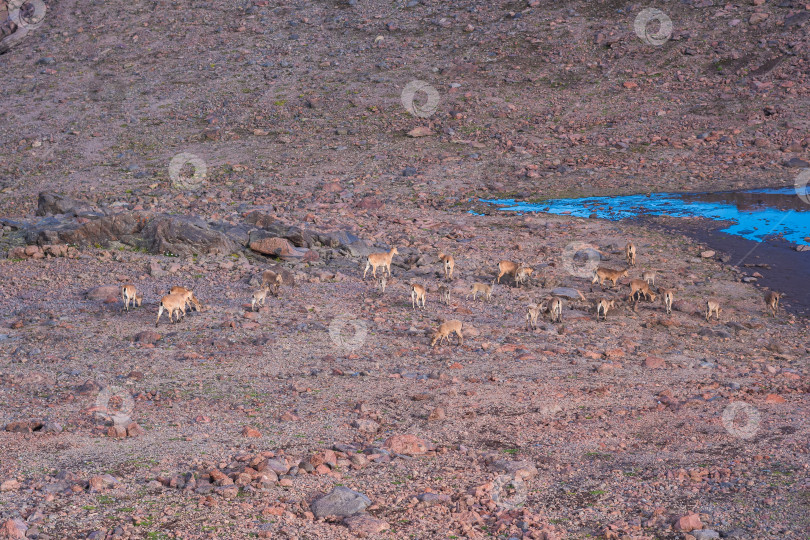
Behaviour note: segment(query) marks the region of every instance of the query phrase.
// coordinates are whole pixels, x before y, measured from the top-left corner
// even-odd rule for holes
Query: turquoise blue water
[[[546,200],[539,203],[528,203],[507,199],[482,200],[500,206],[502,211],[521,212],[542,212],[587,217],[593,214],[600,218],[617,220],[647,215],[655,215],[679,217],[702,217],[732,223],[720,231],[755,241],[777,236],[795,244],[810,245],[810,204],[798,196],[795,188],[791,187],[715,193],[658,193],[643,195]],[[803,198],[810,201],[810,193]],[[808,186],[802,188],[807,192]]]

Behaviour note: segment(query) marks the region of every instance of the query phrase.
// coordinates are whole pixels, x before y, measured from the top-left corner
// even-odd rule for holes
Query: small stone
[[[754,12],[749,19],[749,24],[754,25],[760,24],[765,21],[769,18],[770,14],[766,12]]]
[[[136,437],[141,435],[145,433],[144,429],[135,422],[131,422],[126,425],[125,431],[126,429],[126,435],[130,437]]]
[[[666,364],[665,360],[657,357],[647,357],[643,362],[643,367],[650,369],[666,369]]]
[[[335,453],[331,450],[323,450],[325,451],[318,452],[314,454],[309,458],[309,462],[312,466],[317,468],[321,465],[327,465],[333,468],[337,465],[337,458]]]
[[[14,491],[20,488],[21,483],[15,479],[10,479],[5,481],[0,484],[0,492]]]
[[[240,434],[244,437],[251,438],[259,438],[262,436],[260,432],[254,428],[249,426],[245,426]]]
[[[154,331],[150,330],[146,330],[140,332],[133,336],[132,340],[137,343],[154,344],[162,338],[160,334]]]
[[[373,434],[377,433],[381,427],[379,423],[370,419],[357,419],[352,422],[351,426],[355,428],[364,433]]]
[[[675,529],[679,531],[685,532],[689,532],[703,528],[703,525],[698,514],[694,513],[682,516],[676,520],[675,525]]]
[[[437,407],[429,414],[428,419],[430,421],[438,421],[446,419],[446,414],[444,408],[440,407]]]
[[[413,129],[406,134],[409,136],[415,138],[429,136],[434,133],[428,128],[423,126],[420,126]]]
[[[358,514],[344,519],[344,523],[352,533],[359,537],[363,537],[367,535],[379,533],[389,528],[389,524],[385,521],[373,517],[367,514]]]
[[[716,252],[713,250],[706,250],[701,252],[701,257],[705,259],[706,258],[711,258],[715,256]]]

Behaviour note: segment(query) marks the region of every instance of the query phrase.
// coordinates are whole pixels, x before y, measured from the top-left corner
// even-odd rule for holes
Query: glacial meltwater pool
[[[655,193],[648,195],[638,195],[546,200],[538,203],[518,202],[508,199],[483,200],[497,206],[503,211],[526,212],[541,212],[586,217],[593,215],[599,218],[614,220],[647,216],[700,217],[731,223],[719,231],[732,235],[759,242],[772,237],[779,237],[793,244],[810,245],[810,185],[799,188],[776,188],[707,193]]]

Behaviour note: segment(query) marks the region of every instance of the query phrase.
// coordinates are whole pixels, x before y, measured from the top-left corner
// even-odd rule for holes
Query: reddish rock
[[[337,458],[335,453],[331,450],[326,450],[315,453],[309,459],[309,461],[312,466],[317,468],[320,465],[324,464],[330,467],[334,468],[337,463]]]
[[[373,197],[365,197],[359,201],[355,206],[359,209],[372,210],[377,210],[383,207],[384,203],[377,199]]]
[[[294,260],[301,260],[307,262],[316,261],[319,257],[318,252],[304,248],[296,248],[291,242],[286,239],[278,237],[271,237],[252,241],[249,246],[252,250],[266,255],[279,257],[283,259]]]
[[[21,483],[15,479],[10,479],[5,481],[0,484],[0,492],[14,491],[20,488]]]
[[[446,414],[444,408],[440,407],[437,407],[429,414],[428,419],[430,421],[438,421],[446,419]]]
[[[666,363],[664,359],[656,357],[647,357],[643,362],[643,367],[650,369],[666,369]]]
[[[424,126],[419,126],[407,132],[407,135],[413,138],[423,137],[432,135],[434,133],[428,127]]]
[[[754,12],[749,19],[749,24],[754,25],[760,24],[765,21],[769,18],[770,14],[766,12]]]
[[[323,191],[329,193],[336,193],[341,191],[342,189],[341,185],[337,182],[328,182],[323,185]]]
[[[26,259],[25,249],[22,245],[9,249],[7,256],[8,259]]]
[[[353,420],[351,425],[359,431],[364,433],[373,434],[380,430],[380,424],[373,420],[364,418]]]
[[[43,423],[37,420],[27,420],[23,421],[18,421],[12,422],[6,425],[5,429],[10,432],[19,433],[29,433],[40,430],[43,426]]]
[[[108,285],[96,287],[86,292],[86,298],[90,300],[99,301],[103,301],[112,298],[120,299],[120,288],[115,285]]]
[[[99,476],[92,476],[88,481],[88,486],[91,491],[97,491],[101,490],[106,487],[106,483],[103,477]]]
[[[32,258],[38,259],[40,258],[44,258],[44,254],[42,250],[39,246],[33,245],[29,245],[24,248],[24,252],[25,256]]]
[[[430,449],[427,442],[420,438],[410,434],[396,435],[390,437],[384,442],[383,447],[393,453],[413,456],[423,454]]]
[[[13,539],[21,539],[25,538],[28,527],[22,519],[7,519],[0,527],[0,538]]]
[[[674,527],[677,531],[688,532],[695,530],[703,529],[703,525],[698,514],[693,513],[686,515],[682,516],[676,520]]]
[[[343,522],[348,528],[350,532],[361,538],[370,535],[379,533],[389,528],[389,524],[385,521],[375,518],[368,514],[363,513],[345,518]]]
[[[261,433],[254,428],[249,426],[245,426],[241,432],[241,436],[249,438],[261,438]]]
[[[781,404],[786,402],[786,400],[782,397],[777,394],[770,394],[766,396],[765,402],[771,404]]]
[[[107,430],[107,436],[114,438],[124,438],[128,435],[126,430],[123,426],[117,425],[113,425],[115,426],[110,426]]]
[[[141,426],[134,422],[131,422],[126,425],[125,429],[126,431],[126,435],[130,437],[136,437],[141,435],[145,432]]]
[[[250,249],[266,255],[283,256],[288,256],[294,254],[296,248],[286,239],[278,237],[270,237],[257,240],[250,243]]]
[[[132,338],[134,342],[140,343],[153,344],[160,340],[163,337],[158,333],[151,330],[146,330],[138,333]]]

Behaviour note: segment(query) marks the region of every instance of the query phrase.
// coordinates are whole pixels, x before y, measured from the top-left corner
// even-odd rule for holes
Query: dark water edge
[[[786,293],[780,304],[787,311],[799,316],[810,317],[810,251],[799,252],[794,249],[794,245],[778,237],[772,237],[762,242],[758,242],[722,232],[723,224],[709,219],[687,220],[671,217],[659,217],[642,216],[628,220],[672,234],[683,234],[708,246],[719,254],[728,255],[727,265],[739,268],[745,276],[757,272],[763,276],[756,281],[756,286]],[[768,265],[746,267],[745,265]],[[765,305],[763,300],[762,307],[764,312]]]

